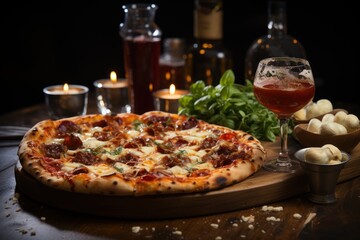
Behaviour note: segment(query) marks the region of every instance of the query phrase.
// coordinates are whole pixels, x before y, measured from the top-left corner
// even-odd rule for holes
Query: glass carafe
[[[120,35],[123,40],[125,72],[125,76],[128,80],[129,86],[129,95],[132,113],[141,114],[148,111],[154,110],[153,99],[152,93],[159,89],[160,72],[159,63],[159,59],[161,51],[161,37],[162,33],[160,29],[154,21],[156,12],[158,8],[156,4],[150,4],[141,3],[137,4],[129,4],[123,5],[123,8],[125,15],[124,23],[120,23]]]

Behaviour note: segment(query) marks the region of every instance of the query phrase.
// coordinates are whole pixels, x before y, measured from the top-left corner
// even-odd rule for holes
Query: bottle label
[[[208,39],[215,40],[222,39],[222,32],[223,16],[223,12],[221,11],[216,11],[208,13],[201,12],[195,10],[194,15],[194,34],[195,38],[204,39]]]

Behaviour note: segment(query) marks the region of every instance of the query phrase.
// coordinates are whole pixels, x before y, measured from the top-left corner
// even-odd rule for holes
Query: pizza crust
[[[200,120],[197,120],[206,131],[212,131],[214,130],[226,133],[236,133],[238,143],[247,147],[246,154],[252,158],[248,159],[236,159],[230,164],[217,168],[209,170],[210,174],[202,176],[165,176],[152,179],[147,179],[140,177],[128,177],[120,172],[115,172],[102,176],[92,173],[82,173],[76,174],[52,172],[44,166],[43,161],[54,161],[47,158],[41,150],[41,145],[51,142],[57,134],[56,129],[62,121],[71,121],[79,125],[84,129],[91,128],[92,124],[104,120],[110,122],[116,128],[119,124],[125,130],[124,126],[132,126],[135,121],[145,121],[156,119],[160,117],[171,118],[179,126],[188,119],[187,117],[158,111],[151,111],[140,116],[135,114],[127,113],[114,116],[105,116],[96,114],[69,118],[57,120],[45,120],[38,123],[25,134],[19,146],[18,153],[21,164],[25,171],[35,178],[39,182],[53,188],[68,191],[89,194],[114,195],[125,196],[139,196],[159,194],[160,195],[169,194],[192,193],[209,191],[222,188],[242,181],[258,171],[261,167],[266,157],[266,152],[260,141],[249,134],[240,130],[235,131],[225,127],[209,124]],[[53,160],[56,161],[64,161],[64,159]]]

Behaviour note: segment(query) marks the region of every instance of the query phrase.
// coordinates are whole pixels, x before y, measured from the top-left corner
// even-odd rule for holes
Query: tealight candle
[[[43,91],[45,95],[45,100],[48,110],[49,114],[52,119],[57,119],[75,116],[81,115],[85,115],[87,111],[88,94],[89,90],[86,86],[78,85],[69,85],[65,83],[64,85],[56,85],[45,87]]]
[[[171,84],[169,88],[170,89],[165,89],[159,90],[153,93],[155,110],[168,112],[173,113],[178,113],[179,103],[179,99],[183,96],[189,93],[189,91],[187,90],[177,90],[174,84]]]
[[[131,112],[131,108],[129,104],[128,93],[128,83],[126,79],[121,79],[118,81],[116,73],[113,70],[110,75],[110,79],[100,79],[95,81],[94,84],[96,92],[97,104],[98,112],[104,115],[109,115],[124,112]]]

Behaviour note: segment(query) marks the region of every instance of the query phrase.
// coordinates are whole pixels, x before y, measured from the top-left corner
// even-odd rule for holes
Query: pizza
[[[155,195],[204,192],[222,188],[239,182],[249,177],[261,168],[267,154],[260,141],[251,135],[241,130],[234,130],[190,117],[158,111],[151,111],[140,115],[129,113],[122,113],[110,116],[95,114],[65,118],[57,120],[44,120],[34,125],[24,136],[19,145],[18,152],[19,160],[23,170],[35,179],[49,187],[72,192],[107,195],[134,196]]]

